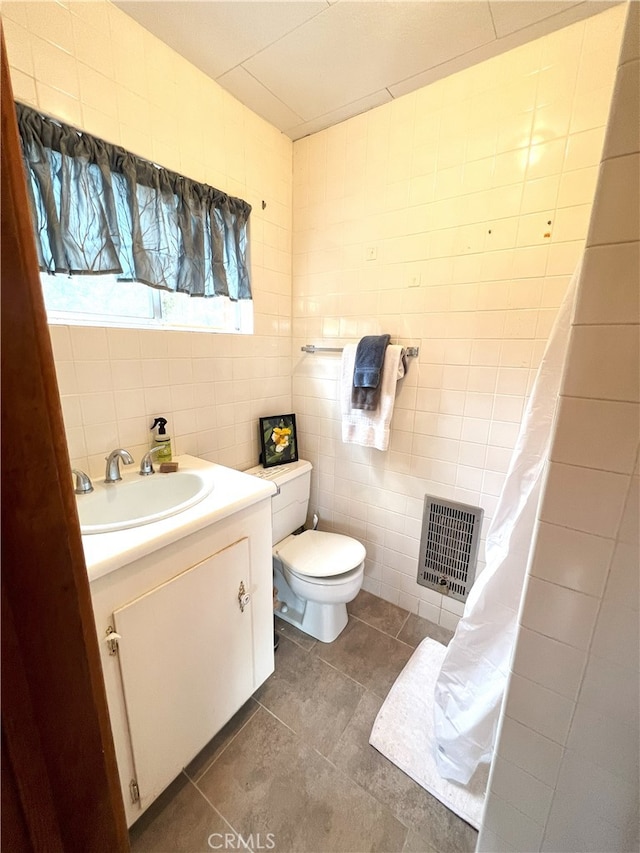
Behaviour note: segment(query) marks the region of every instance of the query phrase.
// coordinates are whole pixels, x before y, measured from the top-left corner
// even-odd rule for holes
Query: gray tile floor
[[[466,853],[475,849],[476,832],[370,746],[368,740],[375,717],[391,686],[420,641],[427,636],[447,644],[452,633],[364,591],[349,605],[350,622],[334,644],[322,644],[277,619],[280,643],[276,656],[276,671],[131,829],[133,853],[198,853],[215,849],[272,849],[277,853],[355,853],[378,851],[385,853]]]

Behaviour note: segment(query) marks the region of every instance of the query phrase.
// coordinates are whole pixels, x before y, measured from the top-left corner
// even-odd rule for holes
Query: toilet
[[[266,469],[260,465],[250,469],[246,473],[273,481],[279,490],[272,500],[272,531],[274,582],[279,602],[275,611],[278,617],[322,642],[329,643],[336,639],[349,622],[346,605],[355,598],[362,586],[364,572],[365,548],[359,541],[344,535],[307,529],[294,535],[306,522],[310,495],[311,463],[302,459],[284,465]]]

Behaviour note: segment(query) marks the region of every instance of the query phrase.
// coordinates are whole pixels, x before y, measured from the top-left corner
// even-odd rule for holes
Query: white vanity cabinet
[[[219,730],[274,670],[270,490],[259,480],[254,494],[245,500],[237,500],[229,515],[223,507],[210,522],[186,533],[179,528],[179,537],[117,568],[92,574],[90,556],[100,538],[120,536],[129,544],[144,528],[84,538],[92,596],[123,797],[130,826]],[[252,490],[254,478],[231,471],[238,478]],[[214,497],[224,507],[223,494]]]

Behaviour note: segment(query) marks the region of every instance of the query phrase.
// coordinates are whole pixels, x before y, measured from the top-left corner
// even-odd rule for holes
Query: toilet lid
[[[281,547],[275,549],[278,556],[286,566],[297,574],[312,577],[329,577],[341,574],[356,568],[365,559],[366,553],[365,548],[359,541],[343,535],[312,530],[307,530],[299,535],[290,537]]]

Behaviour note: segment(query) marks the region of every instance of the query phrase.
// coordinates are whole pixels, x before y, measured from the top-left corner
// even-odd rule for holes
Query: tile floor
[[[392,684],[418,644],[426,635],[447,644],[452,633],[364,591],[350,604],[350,624],[333,644],[321,644],[278,619],[276,624],[281,637],[274,673],[138,821],[131,831],[133,853],[198,853],[215,849],[274,849],[275,853],[364,853],[370,851],[406,853],[466,853],[475,849],[476,832],[370,746],[368,739],[375,717]],[[235,832],[252,845],[242,848]],[[225,846],[225,833],[232,833]]]

